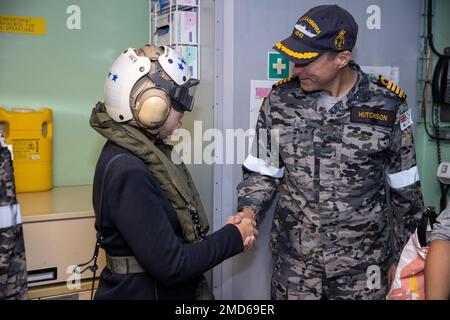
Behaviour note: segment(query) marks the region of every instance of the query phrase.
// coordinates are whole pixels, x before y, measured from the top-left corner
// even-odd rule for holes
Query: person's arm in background
[[[251,151],[249,155],[243,163],[243,181],[237,185],[238,195],[238,209],[241,217],[256,219],[269,200],[271,200],[284,173],[284,169],[280,163],[279,150],[279,145],[275,135],[271,131],[272,127],[272,123],[270,115],[270,98],[266,98],[260,111],[256,127],[256,132]]]
[[[402,130],[400,119],[404,119],[404,113],[409,109],[405,102],[399,108],[390,145],[388,163],[386,170],[387,181],[390,187],[391,206],[393,211],[394,222],[397,245],[390,262],[389,278],[392,280],[395,273],[395,266],[397,265],[401,252],[411,235],[415,232],[421,215],[423,210],[423,204],[419,174],[416,161],[416,155],[412,129],[412,125]],[[394,226],[388,226],[392,229]]]
[[[436,224],[434,224],[431,236],[431,243],[426,260],[425,271],[425,292],[426,300],[446,300],[450,298],[450,206],[440,214]]]

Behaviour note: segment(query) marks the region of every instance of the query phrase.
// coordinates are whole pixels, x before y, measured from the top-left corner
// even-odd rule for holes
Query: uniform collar
[[[358,74],[356,83],[347,95],[348,104],[352,104],[354,102],[366,102],[370,100],[370,82],[368,76],[361,70],[360,66],[353,61],[350,60],[349,67],[356,71]]]
[[[349,66],[352,69],[357,72],[357,79],[354,85],[346,95],[342,97],[340,101],[336,103],[336,105],[326,111],[335,112],[339,110],[344,110],[350,107],[356,103],[360,103],[369,101],[370,97],[370,84],[368,76],[361,70],[360,66],[355,63],[354,61],[350,61]],[[320,100],[321,96],[320,92],[317,92],[317,96],[314,97]]]

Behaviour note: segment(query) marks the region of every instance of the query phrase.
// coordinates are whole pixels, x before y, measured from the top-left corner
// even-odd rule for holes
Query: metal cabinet
[[[74,266],[88,261],[92,256],[96,241],[96,234],[94,226],[95,217],[91,202],[92,196],[92,186],[80,186],[76,187],[59,187],[47,192],[25,193],[18,193],[18,199],[22,213],[26,257],[28,276],[29,299],[35,299],[58,295],[78,295],[88,288],[93,275],[90,269],[79,275],[73,272]],[[105,265],[105,258],[102,249],[98,261],[99,269],[97,276]]]

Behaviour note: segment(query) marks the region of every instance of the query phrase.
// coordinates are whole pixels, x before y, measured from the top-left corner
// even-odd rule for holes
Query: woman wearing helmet
[[[235,225],[231,216],[223,228],[207,236],[209,227],[205,212],[192,179],[184,164],[177,165],[171,160],[172,148],[162,141],[181,125],[181,119],[185,111],[191,111],[193,104],[193,90],[199,81],[190,77],[189,67],[181,56],[172,48],[148,45],[136,51],[132,47],[123,52],[112,65],[105,82],[105,101],[97,103],[92,112],[90,123],[95,130],[108,139],[98,159],[93,186],[93,203],[96,216],[97,244],[106,251],[107,265],[102,272],[95,299],[209,299],[213,297],[202,274],[228,258],[252,246],[258,233],[253,220],[247,219]]]

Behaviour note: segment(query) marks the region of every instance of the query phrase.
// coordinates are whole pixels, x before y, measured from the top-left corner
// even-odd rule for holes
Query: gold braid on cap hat
[[[285,46],[280,43],[282,42],[279,42],[275,44],[276,47],[288,55],[295,58],[300,59],[310,59],[318,56],[319,54],[315,52],[306,52],[302,53],[296,52],[291,50]]]

